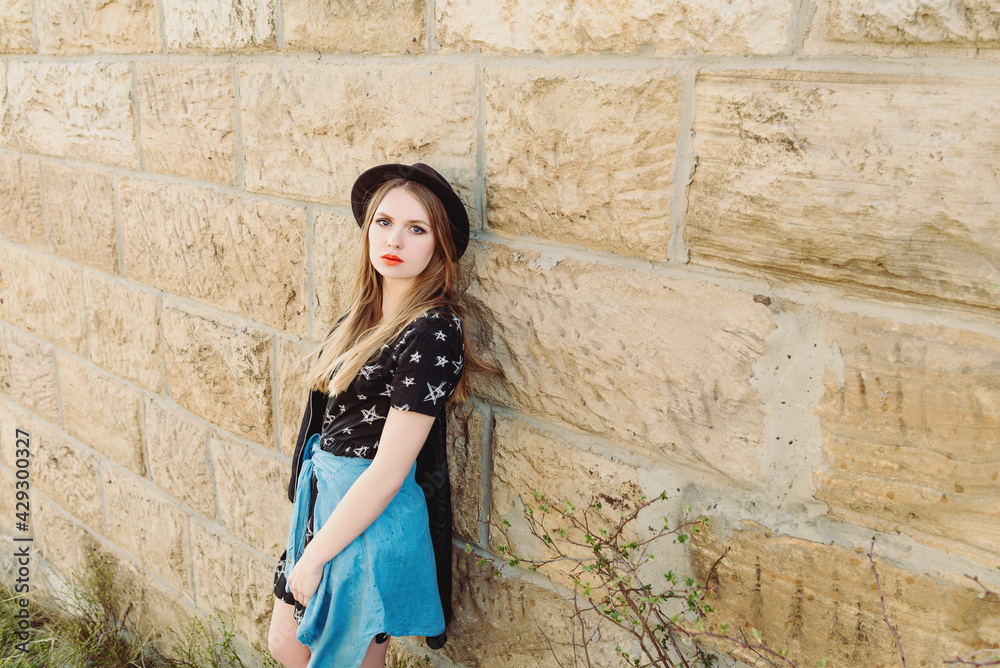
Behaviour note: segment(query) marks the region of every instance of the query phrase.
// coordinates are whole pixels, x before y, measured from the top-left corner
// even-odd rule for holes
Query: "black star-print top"
[[[320,444],[323,449],[337,455],[374,459],[383,427],[390,408],[436,416],[442,411],[446,400],[451,396],[462,373],[464,358],[464,345],[461,319],[445,309],[433,309],[418,317],[397,337],[382,347],[378,355],[366,364],[347,390],[328,399]]]

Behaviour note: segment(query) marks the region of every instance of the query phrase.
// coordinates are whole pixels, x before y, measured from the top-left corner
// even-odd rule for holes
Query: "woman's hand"
[[[296,601],[305,606],[314,595],[317,590],[323,574],[324,563],[315,563],[309,560],[304,552],[303,557],[297,562],[286,578],[289,589]]]

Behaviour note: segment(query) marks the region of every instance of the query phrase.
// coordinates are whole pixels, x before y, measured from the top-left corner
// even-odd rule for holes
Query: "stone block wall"
[[[860,0],[632,1],[309,0],[0,0],[0,495],[6,546],[22,534],[14,525],[15,429],[31,434],[32,532],[37,553],[58,570],[76,569],[91,546],[114,554],[150,629],[220,612],[249,641],[263,643],[271,607],[270,578],[291,511],[283,490],[304,397],[302,359],[346,306],[347,252],[358,242],[349,207],[349,188],[360,171],[379,162],[429,162],[451,179],[473,215],[473,240],[464,262],[469,321],[480,352],[504,373],[473,377],[473,399],[451,410],[450,448],[455,509],[455,618],[436,666],[564,666],[568,588],[561,572],[508,568],[497,578],[462,550],[495,557],[498,538],[485,521],[510,519],[514,541],[530,553],[519,510],[534,488],[581,504],[593,493],[626,503],[667,490],[666,515],[690,503],[714,528],[687,551],[664,546],[663,556],[674,569],[702,574],[728,545],[716,605],[725,620],[761,630],[805,665],[898,666],[865,553],[874,534],[887,603],[912,663],[927,666],[1000,643],[1000,609],[980,602],[970,574],[1000,588],[1000,83],[1000,9],[993,0]],[[615,632],[603,625],[594,665],[614,665]]]

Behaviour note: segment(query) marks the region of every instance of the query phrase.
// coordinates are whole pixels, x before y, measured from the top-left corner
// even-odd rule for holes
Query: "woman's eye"
[[[421,234],[425,234],[426,230],[424,228],[415,225],[411,227],[411,231],[416,234],[420,235]]]
[[[384,227],[389,225],[390,223],[387,219],[383,218],[380,218],[375,220],[375,224],[381,227]]]

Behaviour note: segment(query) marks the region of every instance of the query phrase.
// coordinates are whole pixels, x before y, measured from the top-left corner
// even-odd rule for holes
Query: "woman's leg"
[[[384,643],[379,643],[373,638],[370,643],[364,660],[360,668],[384,668],[385,664],[386,655],[388,647],[388,639]]]
[[[311,653],[308,647],[300,643],[296,636],[298,625],[293,617],[294,606],[276,598],[269,630],[268,642],[269,650],[274,658],[288,668],[305,668],[309,661]]]

